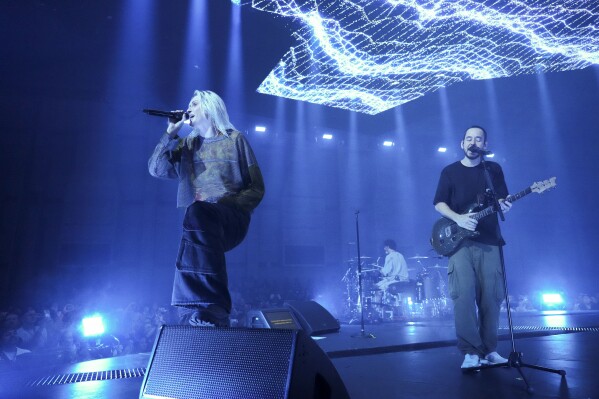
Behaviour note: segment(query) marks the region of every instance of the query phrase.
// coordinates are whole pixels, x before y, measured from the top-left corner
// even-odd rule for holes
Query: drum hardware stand
[[[511,313],[511,308],[509,298],[506,272],[502,245],[499,246],[500,261],[503,274],[504,292],[507,310],[508,324],[512,348],[507,363],[490,365],[478,366],[468,370],[474,371],[507,366],[511,368],[516,368],[526,385],[526,391],[530,394],[534,394],[534,389],[528,381],[521,368],[529,368],[559,374],[562,378],[566,375],[566,371],[544,367],[536,365],[528,364],[522,361],[522,352],[518,352],[516,349],[513,330],[513,323]],[[482,164],[487,185],[487,193],[490,197],[495,208],[499,214],[501,221],[506,221],[499,203],[492,183],[487,165],[484,159],[484,154],[480,154]]]
[[[356,232],[356,242],[358,261],[357,259],[358,267],[358,285],[359,291],[358,295],[360,310],[361,324],[360,334],[352,335],[352,337],[357,338],[376,338],[373,334],[365,332],[364,323],[364,302],[362,286],[362,262],[360,250],[359,229],[359,222],[358,218],[359,214],[359,210],[355,210]]]
[[[345,305],[350,315],[350,322],[349,322],[351,325],[351,318],[352,300],[350,284],[351,284],[351,277],[352,269],[351,264],[350,266],[346,271],[344,275],[341,280],[341,281],[345,283],[346,287],[346,294],[347,296],[345,300]]]

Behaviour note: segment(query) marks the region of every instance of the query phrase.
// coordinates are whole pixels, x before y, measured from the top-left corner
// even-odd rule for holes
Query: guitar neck
[[[531,193],[532,191],[530,187],[529,187],[524,190],[512,195],[508,195],[505,200],[512,203],[518,200]],[[490,206],[476,213],[472,217],[477,220],[479,220],[491,214],[496,212],[493,206]]]

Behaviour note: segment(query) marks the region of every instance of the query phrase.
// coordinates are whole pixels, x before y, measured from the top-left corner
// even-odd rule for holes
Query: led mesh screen
[[[258,92],[371,114],[375,114],[415,99],[448,85],[471,79],[487,79],[525,74],[579,69],[599,62],[599,1],[565,0],[347,0],[252,0],[252,6],[256,9],[294,20],[299,27],[293,34],[297,44],[290,48],[258,88]]]

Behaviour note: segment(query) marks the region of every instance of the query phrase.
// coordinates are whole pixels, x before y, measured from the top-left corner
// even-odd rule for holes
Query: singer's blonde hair
[[[198,100],[202,110],[205,114],[206,118],[210,120],[213,128],[217,134],[220,133],[227,135],[227,130],[231,129],[236,130],[232,123],[230,122],[226,107],[222,99],[215,93],[211,91],[205,91],[195,90],[192,99],[196,99]]]

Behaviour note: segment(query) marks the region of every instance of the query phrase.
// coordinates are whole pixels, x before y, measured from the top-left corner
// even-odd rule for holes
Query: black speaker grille
[[[146,384],[142,393],[148,397],[179,398],[184,399],[199,398],[286,398],[296,340],[296,332],[292,330],[275,330],[251,329],[240,331],[240,329],[219,329],[207,327],[169,326],[163,328],[157,342],[146,378]]]
[[[133,368],[131,369],[127,369],[111,370],[92,372],[81,373],[61,374],[39,378],[31,381],[26,385],[32,387],[41,386],[60,385],[80,382],[95,381],[121,379],[130,378],[143,377],[145,372],[145,368]]]

